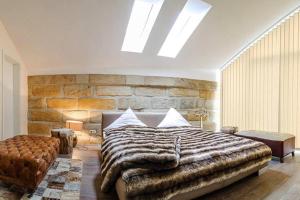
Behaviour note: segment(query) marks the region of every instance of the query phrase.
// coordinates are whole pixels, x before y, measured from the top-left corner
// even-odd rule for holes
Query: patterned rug
[[[82,161],[80,160],[64,158],[57,158],[53,164],[48,171],[42,182],[41,182],[36,190],[33,194],[24,194],[19,190],[13,187],[8,187],[1,183],[0,184],[0,200],[43,200],[49,199],[54,200],[80,200],[80,188],[82,172]]]

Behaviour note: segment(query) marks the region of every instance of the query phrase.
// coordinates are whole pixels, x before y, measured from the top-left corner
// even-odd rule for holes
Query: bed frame
[[[222,182],[218,182],[213,184],[209,186],[198,189],[184,193],[181,193],[172,197],[171,200],[184,200],[193,199],[204,195],[217,190],[225,187],[246,177],[251,176],[258,176],[259,174],[259,170],[260,170],[268,165],[266,164],[265,164],[244,172],[238,175],[231,178],[227,179]],[[158,113],[136,113],[137,117],[143,122],[147,125],[150,126],[156,127],[163,119],[165,115],[166,114]],[[103,133],[103,129],[109,125],[121,115],[123,113],[117,112],[119,113],[115,113],[109,112],[111,113],[103,113],[102,115],[102,119],[101,134]],[[118,196],[120,200],[130,200],[126,198],[126,190],[125,183],[122,179],[121,176],[117,181],[115,185],[115,188],[117,192]],[[184,118],[188,117],[185,115],[183,115]]]
[[[179,193],[170,198],[170,200],[186,200],[195,199],[199,197],[203,196],[217,190],[221,189],[230,185],[244,178],[251,176],[259,176],[259,170],[260,170],[268,165],[267,164],[260,166],[259,166],[252,169],[244,172],[236,176],[234,176],[223,181],[214,183],[208,186],[186,192]],[[120,176],[117,181],[115,185],[115,188],[117,192],[119,199],[120,200],[131,200],[127,198],[126,197],[126,184]]]

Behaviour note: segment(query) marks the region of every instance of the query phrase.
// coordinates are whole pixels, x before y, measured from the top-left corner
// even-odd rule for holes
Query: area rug
[[[0,184],[0,200],[40,200],[45,199],[60,200],[80,200],[80,188],[82,173],[82,160],[63,158],[57,158],[53,164],[48,171],[42,182],[41,182],[36,190],[33,194],[22,194],[22,192],[12,186],[8,188],[8,187],[3,184]]]

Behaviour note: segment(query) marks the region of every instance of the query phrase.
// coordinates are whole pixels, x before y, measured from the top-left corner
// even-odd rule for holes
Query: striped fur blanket
[[[112,130],[108,133],[106,133],[107,137],[103,144],[102,153],[103,158],[102,169],[103,180],[102,185],[102,191],[107,191],[115,182],[120,176],[126,184],[126,194],[128,199],[171,199],[174,195],[208,186],[213,183],[220,182],[244,172],[267,164],[271,157],[271,149],[265,144],[248,139],[224,133],[218,133],[204,132],[200,129],[196,127],[164,128],[134,127],[129,127]],[[137,160],[137,166],[134,160],[128,166],[126,162],[133,155],[138,157],[139,153],[143,154],[143,140],[150,141],[148,145],[154,144],[153,149],[153,157],[160,157],[160,150],[166,151],[174,158],[174,152],[179,153],[179,162],[174,162],[172,166],[165,170],[154,167],[145,167],[148,159]],[[165,148],[160,148],[168,144],[173,144]],[[113,170],[110,168],[116,168],[119,170]],[[161,159],[157,158],[155,162]],[[154,164],[150,162],[150,166]]]
[[[117,129],[113,129],[107,132],[106,133],[107,137],[101,149],[102,153],[103,161],[101,169],[101,175],[103,178],[101,189],[103,191],[108,191],[114,183],[123,170],[134,168],[160,170],[165,170],[177,167],[179,163],[180,153],[180,136],[167,136],[163,133],[156,132],[155,129],[144,129],[141,131],[138,129],[121,128]]]

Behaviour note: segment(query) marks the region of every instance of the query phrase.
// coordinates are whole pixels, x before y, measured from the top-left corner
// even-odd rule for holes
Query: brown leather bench
[[[11,184],[28,189],[29,190],[34,190],[42,180],[51,165],[54,161],[56,157],[59,150],[59,141],[57,138],[53,138],[40,136],[31,136],[23,135],[21,136],[16,136],[0,142],[0,179],[5,183]]]
[[[237,136],[240,136],[259,141],[264,143],[270,147],[272,151],[272,156],[277,157],[279,158],[281,163],[285,162],[283,161],[284,157],[291,153],[293,157],[294,156],[295,146],[295,136],[290,134],[282,133],[271,132],[257,131],[241,131],[236,133]]]

